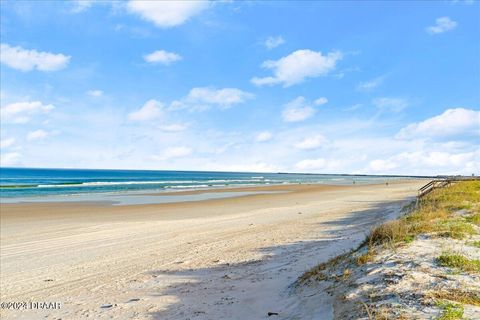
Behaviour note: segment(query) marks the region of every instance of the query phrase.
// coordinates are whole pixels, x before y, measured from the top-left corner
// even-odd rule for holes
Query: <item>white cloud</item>
[[[94,97],[99,97],[103,96],[103,93],[105,93],[101,90],[90,90],[85,93],[88,95]]]
[[[358,109],[362,107],[363,105],[358,103],[353,105],[352,105],[344,109],[344,111],[353,111]]]
[[[358,160],[354,161],[345,157],[335,158],[332,157],[328,158],[320,157],[313,159],[306,159],[299,161],[294,165],[294,169],[301,172],[318,173],[344,173],[350,165]]]
[[[368,92],[373,90],[383,83],[384,79],[384,77],[378,77],[369,81],[359,83],[356,88],[359,91]]]
[[[383,97],[381,98],[377,98],[373,100],[373,104],[378,108],[384,111],[396,112],[400,112],[408,106],[408,103],[406,99],[402,98]]]
[[[183,24],[192,17],[200,13],[209,7],[210,3],[207,1],[195,0],[197,1],[148,1],[137,0],[133,1],[129,1],[126,8],[131,12],[138,15],[145,20],[152,22],[159,28],[168,28],[177,26]]]
[[[204,88],[194,88],[190,91],[188,95],[187,100],[194,102],[202,103],[213,104],[219,105],[223,107],[228,107],[232,105],[242,103],[246,100],[252,97],[252,94],[243,91],[239,89],[233,88],[227,88],[215,90],[215,89],[203,87]]]
[[[340,51],[333,51],[324,56],[319,50],[318,52],[306,49],[303,50],[298,50],[287,56],[283,57],[278,60],[267,60],[262,65],[263,68],[272,70],[274,76],[265,77],[261,78],[255,77],[251,79],[252,83],[259,86],[264,85],[268,85],[283,84],[284,87],[288,87],[302,82],[307,78],[312,78],[325,75],[334,70],[338,61],[343,57]]]
[[[393,161],[391,160],[387,160],[377,159],[369,162],[369,167],[368,167],[370,172],[379,173],[384,173],[389,172],[389,170],[397,168],[398,165]]]
[[[459,4],[471,5],[475,3],[475,0],[451,0],[451,1],[453,4],[457,4],[461,3]]]
[[[0,166],[4,167],[11,166],[19,164],[19,161],[22,155],[16,152],[11,152],[9,153],[1,154],[0,157]]]
[[[55,108],[52,104],[46,105],[43,104],[39,101],[34,101],[32,102],[23,102],[13,103],[6,106],[2,108],[6,116],[13,115],[21,113],[32,113],[40,111],[43,112],[48,112]]]
[[[41,129],[33,131],[32,131],[28,133],[27,138],[27,140],[31,141],[34,140],[39,140],[43,139],[48,136],[48,133],[45,131]]]
[[[160,129],[161,130],[167,132],[180,132],[185,130],[189,127],[185,124],[171,124],[167,125],[163,125],[159,127]]]
[[[15,138],[7,138],[0,140],[0,149],[8,148],[8,147],[12,146],[15,142]]]
[[[421,151],[403,152],[385,159],[376,159],[370,162],[368,167],[365,171],[368,173],[377,173],[385,174],[399,172],[414,174],[457,174],[461,173],[466,174],[477,173],[480,168],[477,160],[480,156],[480,152],[475,152],[453,153],[442,151],[429,151],[419,150]]]
[[[48,113],[56,107],[50,104],[46,105],[39,101],[34,101],[30,102],[20,102],[9,104],[0,108],[0,113],[2,121],[6,121],[15,123],[20,124],[26,123],[30,121],[30,117],[36,114],[41,113]]]
[[[154,159],[162,161],[171,159],[184,157],[189,155],[192,153],[192,149],[184,146],[180,146],[178,147],[171,147],[167,148],[163,151],[161,155],[157,156],[153,156]]]
[[[192,88],[186,97],[179,101],[173,101],[171,105],[171,109],[176,109],[189,108],[193,110],[204,110],[213,105],[220,107],[222,109],[226,109],[238,104],[243,103],[254,97],[254,95],[236,88],[228,88],[218,89],[207,87],[195,87],[197,88]]]
[[[75,13],[79,13],[84,11],[92,6],[95,2],[95,0],[73,0],[72,3],[73,3],[73,7],[71,11],[71,12]]]
[[[480,135],[480,111],[462,108],[456,108],[452,109],[448,109],[441,114],[425,120],[421,122],[411,124],[400,130],[396,137],[402,139],[429,137],[450,136],[464,134],[472,134]]]
[[[328,140],[322,135],[318,134],[313,136],[309,137],[306,138],[296,144],[295,143],[295,148],[306,150],[315,149],[320,147],[325,144]]]
[[[163,104],[160,102],[152,99],[152,100],[147,101],[139,110],[132,112],[128,114],[128,119],[134,121],[148,121],[153,120],[158,118],[162,115],[163,111]]]
[[[259,133],[258,133],[255,138],[255,141],[260,142],[265,142],[271,140],[273,136],[271,132],[269,131],[263,131]]]
[[[285,43],[285,40],[280,36],[269,36],[264,43],[265,47],[269,49],[272,49],[281,45]]]
[[[314,104],[318,106],[318,105],[322,105],[328,103],[328,99],[324,97],[319,97],[321,98],[317,98],[314,102]]]
[[[437,18],[435,22],[436,22],[435,25],[427,27],[426,31],[431,34],[438,34],[455,29],[457,26],[457,22],[456,22],[452,20],[448,17],[439,17],[441,18]]]
[[[319,158],[317,159],[308,159],[302,160],[298,162],[295,164],[295,168],[302,171],[316,170],[325,168],[326,164],[327,166],[327,161],[323,158]]]
[[[311,117],[315,114],[316,110],[312,107],[308,105],[304,97],[300,96],[286,104],[284,109],[282,112],[282,117],[284,121],[289,122],[296,122],[303,121]]]
[[[174,62],[177,61],[181,60],[182,58],[181,56],[177,54],[172,52],[168,52],[164,50],[158,50],[144,56],[144,60],[147,62],[152,63],[167,65],[169,65]]]
[[[72,57],[61,54],[55,54],[47,52],[41,52],[34,50],[27,50],[20,47],[13,47],[7,44],[0,44],[0,59],[1,63],[18,70],[26,72],[36,69],[40,71],[56,71],[66,67]]]
[[[206,170],[224,171],[229,172],[250,172],[254,173],[255,172],[260,173],[277,172],[281,171],[281,168],[275,165],[274,165],[259,161],[251,163],[244,164],[240,164],[224,165],[225,164],[217,165],[210,165]]]

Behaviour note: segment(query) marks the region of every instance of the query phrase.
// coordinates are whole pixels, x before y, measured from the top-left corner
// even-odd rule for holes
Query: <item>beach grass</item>
[[[437,189],[408,206],[405,207],[405,214],[396,220],[388,221],[372,228],[365,241],[357,249],[334,258],[308,271],[299,280],[305,281],[309,279],[333,281],[341,281],[341,272],[349,274],[357,271],[349,269],[354,265],[361,267],[378,263],[377,256],[383,249],[396,251],[400,247],[407,246],[415,241],[420,236],[430,239],[441,238],[450,238],[468,245],[480,248],[480,241],[468,241],[468,239],[478,234],[478,228],[480,220],[480,181],[462,181],[441,189]],[[474,290],[455,289],[446,291],[442,290],[424,292],[424,297],[433,298],[440,310],[439,319],[447,320],[452,319],[462,319],[464,311],[462,304],[480,306],[480,293]],[[457,252],[445,251],[434,260],[437,266],[450,268],[455,272],[463,272],[474,275],[480,274],[480,260],[470,258]],[[364,302],[359,299],[367,308],[368,315],[372,318],[382,318],[381,313],[368,311],[368,296]],[[403,310],[399,309],[395,315],[397,319]],[[387,314],[393,310],[387,310]]]
[[[387,244],[393,246],[403,243],[410,243],[417,235],[425,233],[434,233],[439,236],[457,239],[462,239],[477,233],[472,224],[479,225],[480,221],[480,214],[477,213],[464,217],[455,214],[461,210],[478,211],[480,204],[480,181],[467,181],[457,183],[447,188],[435,190],[423,198],[419,200],[417,208],[404,216],[396,220],[386,222],[374,228],[368,237],[367,242],[371,245]]]
[[[304,280],[313,277],[323,281],[327,277],[322,273],[325,269],[337,265],[346,259],[351,259],[353,253],[359,253],[361,249],[367,246],[367,251],[356,255],[356,265],[362,265],[373,261],[376,253],[375,246],[387,246],[391,248],[401,245],[409,245],[419,234],[429,234],[433,236],[448,237],[455,239],[462,239],[477,233],[472,224],[479,224],[480,213],[462,216],[457,214],[462,210],[477,212],[480,207],[480,181],[466,181],[456,183],[445,188],[435,190],[418,200],[417,205],[411,204],[405,207],[407,214],[395,220],[385,222],[373,228],[364,243],[357,250],[338,256],[307,271],[300,279]],[[472,261],[467,270],[476,270],[474,266],[476,262]],[[449,257],[445,256],[440,261],[447,263]],[[479,245],[477,240],[473,246]]]
[[[444,252],[437,259],[437,263],[442,266],[457,269],[461,271],[475,273],[480,273],[480,260],[474,259],[470,259],[458,253]]]
[[[470,223],[472,223],[478,226],[480,226],[480,214],[478,213],[476,214],[475,214],[466,218],[466,220]]]
[[[441,308],[442,312],[439,318],[437,319],[442,320],[452,320],[463,319],[464,309],[462,305],[454,303],[443,301],[442,301],[437,304]]]
[[[480,248],[480,241],[475,241],[468,243],[470,245],[474,247]]]

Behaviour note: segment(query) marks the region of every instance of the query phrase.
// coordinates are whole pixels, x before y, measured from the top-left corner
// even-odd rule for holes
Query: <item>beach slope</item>
[[[315,265],[359,245],[373,225],[397,216],[403,206],[411,201],[424,180],[412,180],[386,184],[346,186],[292,185],[261,187],[261,190],[284,191],[283,193],[260,194],[203,201],[148,205],[113,206],[101,203],[2,204],[1,209],[1,302],[18,302],[27,301],[60,303],[60,309],[40,310],[1,310],[2,317],[25,319],[44,317],[48,319],[112,318],[153,319],[243,319],[267,319],[269,314],[278,318],[311,318],[315,315],[322,314],[321,320],[331,317],[331,298],[324,292],[317,293],[318,299],[310,305],[299,305],[301,298],[291,292],[291,285],[301,274]]]

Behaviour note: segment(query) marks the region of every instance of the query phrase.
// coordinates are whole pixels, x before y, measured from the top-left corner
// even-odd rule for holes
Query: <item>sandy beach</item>
[[[289,287],[302,273],[317,264],[358,245],[373,225],[397,216],[403,206],[413,199],[425,180],[410,180],[386,184],[345,186],[303,185],[263,186],[257,190],[285,192],[192,202],[122,206],[94,203],[2,204],[1,212],[1,302],[59,302],[61,308],[53,310],[2,310],[2,319],[29,319],[33,318],[64,319],[267,319],[270,311],[276,319],[331,319],[331,306],[328,294],[320,292],[314,304],[302,304],[302,295],[291,294]]]

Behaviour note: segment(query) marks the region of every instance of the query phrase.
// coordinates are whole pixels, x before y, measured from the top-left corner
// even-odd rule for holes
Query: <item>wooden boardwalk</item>
[[[442,188],[450,185],[457,182],[464,181],[480,181],[480,177],[447,177],[443,178],[435,179],[431,181],[418,190],[418,198],[420,198],[424,196],[434,190],[438,188]]]

